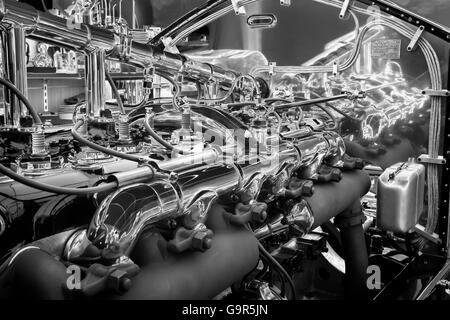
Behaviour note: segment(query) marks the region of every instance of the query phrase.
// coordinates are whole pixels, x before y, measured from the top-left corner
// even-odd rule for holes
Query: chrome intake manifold
[[[73,127],[60,129],[64,136],[73,135],[67,145],[69,156],[58,155],[58,167],[45,144],[45,131],[39,119],[34,119],[34,126],[23,129],[14,117],[6,119],[7,126],[0,128],[0,136],[18,132],[32,135],[34,144],[28,162],[7,168],[1,164],[0,196],[1,216],[32,216],[32,235],[9,249],[0,268],[0,298],[16,296],[25,291],[30,298],[51,299],[95,298],[132,299],[211,299],[238,282],[247,289],[260,280],[249,282],[245,278],[258,264],[260,257],[270,261],[262,243],[273,235],[301,239],[334,217],[361,222],[357,204],[370,187],[369,176],[362,171],[365,163],[347,155],[343,138],[315,118],[305,118],[300,110],[289,116],[282,110],[291,108],[290,104],[271,106],[263,92],[264,80],[193,60],[183,55],[170,53],[161,46],[137,43],[122,20],[119,29],[82,24],[69,28],[66,20],[11,0],[0,0],[0,26],[10,40],[24,41],[24,36],[81,52],[86,56],[87,102],[75,108]],[[128,114],[119,106],[119,114],[107,116],[104,83],[109,80],[106,61],[123,63],[142,71],[147,99]],[[16,87],[24,89],[27,74],[23,59],[9,52],[18,68],[3,68],[4,76],[15,80]],[[162,82],[161,76],[173,90],[168,98],[149,97]],[[52,223],[59,219],[64,221],[56,231],[39,232],[41,221]],[[5,114],[24,114],[21,103],[5,104]],[[196,85],[199,97],[195,100],[184,91]],[[75,282],[69,270],[81,275]],[[348,99],[349,93],[331,99]],[[25,104],[32,115],[33,106]],[[48,166],[40,164],[48,160]]]

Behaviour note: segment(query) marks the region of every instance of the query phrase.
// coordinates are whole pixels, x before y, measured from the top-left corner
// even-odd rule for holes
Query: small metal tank
[[[377,226],[382,230],[400,233],[406,233],[412,230],[417,223],[424,208],[425,167],[412,160],[407,161],[409,162],[399,163],[388,168],[379,178],[377,188],[377,200],[378,204],[377,217]]]

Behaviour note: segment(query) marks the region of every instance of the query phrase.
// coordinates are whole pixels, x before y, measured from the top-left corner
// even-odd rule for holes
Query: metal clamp
[[[43,82],[43,98],[44,112],[49,112],[49,102],[48,85],[48,81],[46,78]]]
[[[410,52],[415,50],[417,46],[417,44],[422,35],[422,34],[425,29],[425,28],[422,24],[417,30],[410,42],[406,50]]]
[[[349,16],[349,10],[350,8],[353,4],[353,0],[345,0],[343,3],[341,10],[339,14],[339,18],[344,20],[348,18]]]
[[[185,75],[188,73],[187,68],[188,70],[187,60],[183,59],[182,62],[180,69],[179,69],[174,78],[175,83],[179,85],[181,85],[183,84]]]
[[[210,71],[210,74],[207,82],[209,83],[207,84],[215,84],[217,82],[215,76],[215,71],[213,65],[209,63],[207,63],[205,64],[209,67]]]
[[[246,13],[245,5],[244,7],[241,3],[241,0],[231,0],[232,4],[234,10],[236,15],[240,16],[244,16],[248,13]]]
[[[161,40],[164,46],[164,51],[167,52],[174,54],[181,54],[176,46],[177,45],[173,45],[173,39],[170,37],[163,37]]]
[[[443,156],[439,156],[436,158],[429,156],[431,155],[425,155],[425,154],[418,157],[418,162],[425,164],[446,165],[447,161]]]
[[[153,82],[156,74],[156,68],[153,66],[148,67],[144,68],[143,72],[144,76],[144,80],[149,82]]]
[[[270,63],[269,64],[269,75],[272,76],[275,74],[275,69],[277,65],[277,63],[276,62],[272,62]]]
[[[414,229],[419,235],[432,242],[438,245],[440,245],[442,242],[440,238],[439,240],[439,235],[438,235],[435,233],[430,233],[424,230],[426,228],[419,224],[417,224],[414,228]]]
[[[291,0],[280,0],[280,4],[281,6],[285,6],[287,7],[291,6]]]
[[[338,68],[338,64],[335,62],[333,65],[333,76],[336,77],[337,77],[339,72]]]
[[[448,90],[440,90],[426,89],[422,91],[423,96],[424,95],[432,96],[443,97],[449,97],[450,95],[450,91]]]

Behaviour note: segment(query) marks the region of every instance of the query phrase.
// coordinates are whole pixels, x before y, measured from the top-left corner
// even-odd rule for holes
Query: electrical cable
[[[267,262],[272,264],[283,276],[288,283],[290,287],[291,291],[291,298],[292,300],[296,300],[296,294],[295,285],[292,279],[292,278],[276,259],[273,258],[270,254],[258,240],[258,245],[260,253],[267,261]]]
[[[326,129],[331,130],[333,130],[331,131],[337,130],[339,126],[336,117],[328,110],[323,106],[319,105],[313,105],[316,106],[318,108],[319,108],[325,113],[326,113],[329,118],[333,121],[334,125],[335,126]]]
[[[269,98],[263,101],[265,102],[265,103],[269,105],[270,105],[277,102],[287,103],[291,103],[292,101],[286,99],[278,98]]]
[[[0,164],[0,173],[12,179],[29,187],[51,193],[56,194],[69,194],[82,196],[99,193],[109,192],[118,188],[118,184],[114,182],[110,183],[105,183],[95,187],[83,188],[69,188],[50,185],[31,179],[25,177],[12,171],[6,167]]]
[[[47,6],[45,2],[45,0],[41,0],[41,2],[44,12],[48,12],[48,10]]]
[[[118,106],[120,111],[122,115],[126,115],[126,111],[125,110],[124,105],[117,87],[115,84],[113,79],[110,73],[106,70],[105,71],[106,78],[112,89],[113,93],[116,98],[117,102],[117,106]]]
[[[173,34],[179,30],[188,29],[190,28],[185,28],[186,25],[200,18],[201,19],[206,13],[207,17],[208,17],[211,10],[215,7],[219,6],[229,0],[217,0],[213,1],[209,1],[201,7],[195,8],[189,12],[185,15],[173,22],[148,43],[155,45],[159,43],[163,37],[165,38],[169,37],[173,38]]]
[[[329,103],[324,103],[326,107],[327,107],[340,114],[346,118],[353,121],[360,122],[361,120],[357,118],[352,117],[344,112],[338,109],[338,108],[334,106]],[[319,98],[320,98],[320,95],[316,94],[315,92],[311,92],[313,95]],[[323,107],[319,105],[315,105],[320,108],[326,112],[324,107]],[[334,120],[337,120],[334,118],[333,116]],[[327,114],[329,114],[328,111]],[[302,98],[297,98],[300,99]]]
[[[124,108],[127,109],[136,109],[144,107],[147,104],[154,102],[169,103],[170,103],[172,98],[168,97],[164,97],[160,98],[156,98],[146,99],[141,102],[141,103],[133,105],[129,104],[123,104]],[[110,106],[117,106],[118,108],[118,104],[109,102],[105,103]]]
[[[278,273],[278,277],[281,285],[280,291],[280,295],[282,296],[286,296],[286,287],[284,277],[280,272],[276,272]],[[266,269],[266,273],[269,266],[267,265],[270,264],[270,261],[267,261],[266,257],[261,255],[261,259]],[[273,286],[273,281],[271,280],[269,284],[271,286]],[[256,278],[260,277],[259,273],[257,276],[256,274]],[[270,269],[269,271],[271,271]]]
[[[14,93],[17,97],[25,106],[28,110],[34,121],[35,125],[39,126],[43,125],[43,124],[37,112],[31,104],[30,102],[20,90],[10,82],[2,78],[0,78],[0,84],[6,87]]]
[[[205,17],[199,16],[201,17],[194,17],[197,21],[190,26],[186,27],[183,26],[184,30],[180,31],[175,37],[173,36],[174,30],[171,30],[170,34],[173,39],[170,44],[170,46],[174,46],[183,39],[190,35],[190,34],[206,25],[211,23],[229,13],[234,11],[235,9],[233,5],[228,5],[211,13],[209,9]],[[244,7],[260,0],[241,0],[239,6]],[[190,20],[194,20],[192,16],[191,19],[186,21],[190,22]],[[220,4],[227,2],[228,1],[223,1]]]
[[[166,141],[155,132],[150,125],[149,122],[150,119],[147,116],[144,120],[144,125],[147,131],[153,139],[154,139],[161,145],[165,148],[170,151],[173,151],[179,154],[185,155],[187,154],[191,154],[193,153],[189,152],[175,148],[175,147]]]
[[[342,94],[338,95],[329,97],[323,97],[315,99],[305,100],[297,102],[292,102],[274,106],[275,110],[280,109],[287,109],[295,107],[300,107],[305,106],[314,105],[331,101],[334,101],[348,98],[348,94]]]
[[[261,256],[265,258],[267,263],[271,263],[275,268],[277,268],[281,275],[283,275],[287,281],[290,287],[292,296],[291,298],[292,300],[296,300],[296,294],[295,285],[292,278],[280,263],[274,259],[270,253],[266,250],[260,241],[261,240],[257,240],[258,244],[259,251]],[[251,224],[246,224],[245,227],[247,229],[253,233],[253,231],[250,225]]]

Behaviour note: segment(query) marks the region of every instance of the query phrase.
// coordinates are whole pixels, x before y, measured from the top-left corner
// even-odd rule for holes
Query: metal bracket
[[[417,224],[414,229],[417,233],[426,239],[438,245],[440,245],[442,242],[438,235],[435,233],[433,233],[431,234],[425,231],[425,227],[419,224]]]
[[[179,50],[178,49],[175,45],[172,45],[173,39],[170,37],[163,37],[161,40],[164,46],[164,51],[167,52],[174,54],[180,54]]]
[[[270,63],[269,64],[269,75],[272,76],[275,74],[275,69],[277,65],[277,63],[276,62],[272,62]]]
[[[232,4],[234,10],[236,15],[240,16],[244,16],[248,13],[246,13],[245,5],[244,7],[241,3],[241,0],[231,0]]]
[[[49,104],[48,87],[48,81],[46,78],[43,82],[43,101],[44,111],[45,113],[49,112]]]
[[[445,97],[449,97],[450,95],[450,91],[448,90],[440,90],[426,89],[422,91],[423,96],[424,95],[432,96]]]
[[[423,32],[425,29],[425,28],[422,24],[417,30],[410,42],[407,48],[407,51],[412,52],[410,51],[414,51],[417,47],[417,43],[421,37]]]
[[[418,162],[425,164],[446,165],[447,161],[444,157],[440,156],[436,158],[434,158],[428,155],[422,155],[418,157]]]
[[[345,20],[349,17],[349,9],[353,4],[354,0],[345,0],[343,3],[341,10],[339,14],[339,18]]]
[[[143,71],[144,79],[144,91],[146,96],[148,96],[153,92],[155,80],[156,78],[156,72],[155,67],[151,66],[153,67],[148,67],[144,68],[144,73]]]
[[[151,86],[152,86],[155,81],[156,71],[155,67],[151,66],[152,67],[147,67],[143,69],[144,82],[145,82]]]
[[[333,76],[336,77],[337,77],[339,72],[338,68],[338,64],[335,62],[333,65]]]

